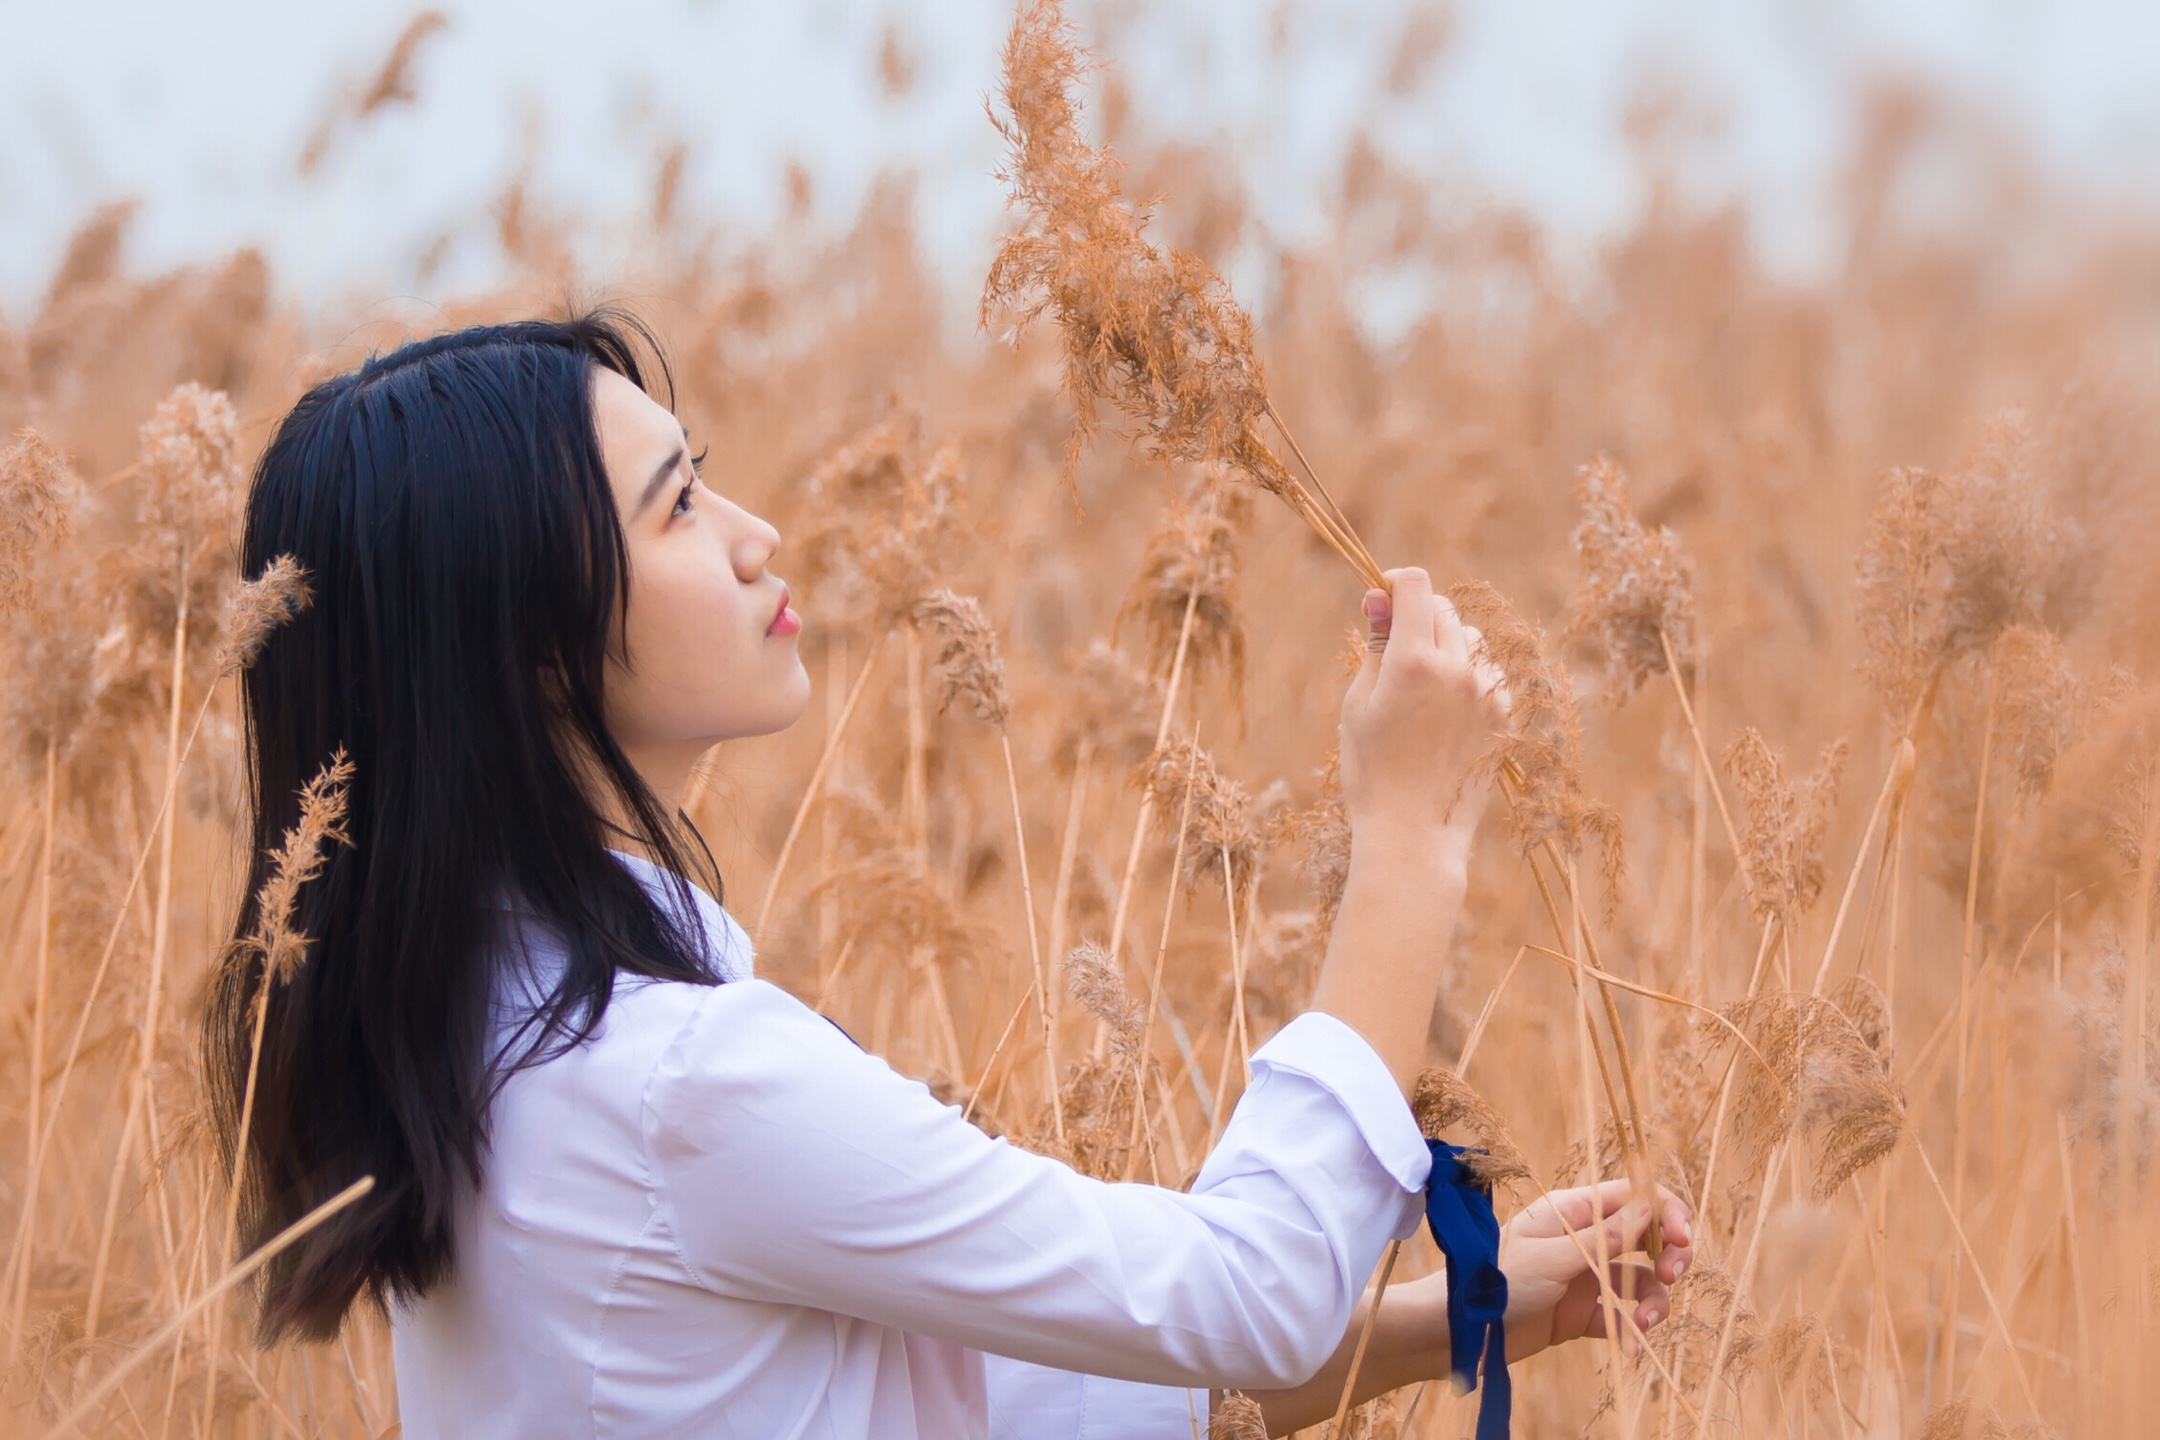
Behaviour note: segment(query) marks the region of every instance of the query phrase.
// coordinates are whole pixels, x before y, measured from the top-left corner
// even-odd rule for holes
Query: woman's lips
[[[789,607],[790,593],[784,584],[781,588],[779,603],[766,632],[768,638],[784,638],[798,634],[802,623],[799,615]]]

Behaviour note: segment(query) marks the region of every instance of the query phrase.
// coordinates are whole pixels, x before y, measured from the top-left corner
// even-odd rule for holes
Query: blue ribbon
[[[1478,1183],[1461,1161],[1466,1149],[1437,1140],[1428,1140],[1433,1165],[1425,1202],[1428,1226],[1446,1261],[1452,1375],[1459,1392],[1477,1389],[1482,1358],[1485,1387],[1475,1431],[1476,1440],[1509,1440],[1512,1392],[1505,1353],[1504,1317],[1508,1293],[1506,1279],[1498,1264],[1499,1228],[1488,1185]]]

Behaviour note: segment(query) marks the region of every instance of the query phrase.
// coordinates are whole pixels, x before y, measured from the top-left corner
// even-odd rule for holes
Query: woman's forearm
[[[1461,826],[1405,826],[1394,830],[1372,823],[1358,830],[1342,903],[1311,1005],[1348,1023],[1369,1042],[1408,1094],[1425,1062],[1427,1035],[1453,933],[1463,907],[1470,834]]]
[[[1352,1405],[1362,1404],[1380,1395],[1446,1374],[1450,1342],[1444,1289],[1430,1283],[1390,1287],[1373,1326],[1373,1332],[1357,1374]],[[1340,1403],[1357,1343],[1374,1296],[1370,1289],[1356,1307],[1341,1343],[1320,1370],[1300,1386],[1281,1390],[1245,1392],[1262,1407],[1269,1436],[1282,1436],[1331,1419]]]

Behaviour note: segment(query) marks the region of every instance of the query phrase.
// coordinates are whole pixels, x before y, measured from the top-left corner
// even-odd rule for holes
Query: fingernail
[[[1374,589],[1367,591],[1362,603],[1362,611],[1369,624],[1376,629],[1383,629],[1392,621],[1392,598],[1386,591]]]

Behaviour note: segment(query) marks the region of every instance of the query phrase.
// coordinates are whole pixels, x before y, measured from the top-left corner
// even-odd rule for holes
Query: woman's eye
[[[677,498],[671,510],[671,517],[689,513],[692,508],[691,501],[692,485],[686,484],[678,494]]]

